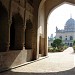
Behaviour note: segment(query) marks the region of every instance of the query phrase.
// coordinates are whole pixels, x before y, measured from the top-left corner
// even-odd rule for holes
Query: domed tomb
[[[75,28],[75,20],[73,18],[69,18],[71,19],[68,19],[66,23],[64,28],[65,30],[66,32],[66,30],[71,31],[73,31]]]
[[[69,26],[74,25],[75,25],[75,20],[71,18],[69,19],[68,20],[65,25]]]

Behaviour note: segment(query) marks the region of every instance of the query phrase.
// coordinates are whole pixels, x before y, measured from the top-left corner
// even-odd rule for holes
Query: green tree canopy
[[[57,47],[58,49],[61,45],[62,47],[62,40],[60,39],[55,39],[52,44],[52,47]]]

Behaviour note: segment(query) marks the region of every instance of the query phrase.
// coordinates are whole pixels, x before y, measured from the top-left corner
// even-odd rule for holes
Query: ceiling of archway
[[[73,4],[75,4],[75,0],[41,0],[40,4],[41,2],[42,4],[42,1],[45,6],[45,8],[46,18],[47,18],[49,14],[52,10],[53,9],[62,4],[65,2]],[[45,2],[43,2],[43,1],[44,1]]]

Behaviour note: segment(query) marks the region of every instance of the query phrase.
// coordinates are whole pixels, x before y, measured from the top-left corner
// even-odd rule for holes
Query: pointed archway
[[[10,29],[10,49],[12,50],[16,50],[14,49],[18,50],[22,50],[24,45],[24,38],[23,40],[24,36],[24,33],[23,35],[24,31],[24,27],[23,20],[20,14],[18,13],[14,15],[13,15],[12,19],[12,23]]]
[[[9,46],[9,31],[8,18],[8,14],[7,10],[4,5],[0,2],[0,52],[3,52],[8,50]]]
[[[37,51],[38,49],[37,53],[38,51],[37,55],[40,55],[38,54],[40,50],[43,46],[41,44],[41,48],[39,45],[41,41],[41,43],[44,42],[44,49],[42,49],[43,53],[44,56],[48,55],[48,41],[47,37],[48,39],[47,34],[47,20],[50,12],[55,8],[59,6],[64,3],[73,4],[75,4],[74,0],[60,0],[56,1],[52,0],[41,0],[40,5],[39,3],[38,16],[38,26],[37,39]],[[40,34],[42,33],[42,37],[44,38],[43,42],[40,38]],[[42,31],[42,32],[41,33],[41,31]],[[44,33],[43,34],[43,32],[44,32]]]

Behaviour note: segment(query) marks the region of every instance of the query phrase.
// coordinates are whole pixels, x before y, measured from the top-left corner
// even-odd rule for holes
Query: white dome
[[[75,20],[71,18],[69,19],[68,20],[66,23],[67,26],[70,26],[75,25]]]

